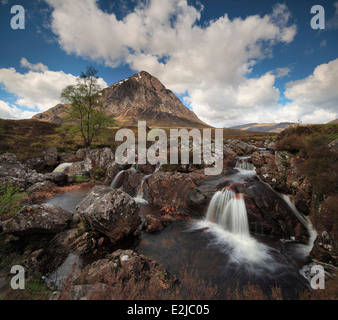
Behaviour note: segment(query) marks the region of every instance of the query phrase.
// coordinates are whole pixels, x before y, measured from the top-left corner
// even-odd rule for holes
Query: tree
[[[77,84],[68,86],[62,90],[61,97],[63,102],[71,104],[67,118],[75,122],[73,129],[75,131],[80,131],[84,144],[86,148],[91,146],[93,139],[97,137],[102,131],[102,129],[106,128],[115,124],[114,120],[106,115],[102,110],[102,103],[99,102],[99,97],[101,89],[98,83],[97,71],[93,66],[88,66],[86,73],[82,73],[77,79]]]

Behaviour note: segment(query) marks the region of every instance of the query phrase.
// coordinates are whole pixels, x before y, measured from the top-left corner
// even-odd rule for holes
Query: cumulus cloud
[[[293,102],[288,105],[288,109],[293,108],[299,110],[299,116],[302,120],[303,123],[319,123],[328,121],[338,117],[338,92],[337,88],[338,78],[338,58],[328,63],[317,66],[312,74],[305,78],[297,81],[290,82],[286,85],[285,96]]]
[[[145,2],[139,2],[134,10],[125,15],[122,19],[118,19],[114,13],[103,12],[98,6],[95,0],[78,0],[69,2],[65,0],[45,0],[52,8],[52,17],[51,28],[57,36],[60,46],[68,53],[100,61],[111,67],[126,63],[135,71],[145,70],[156,76],[169,88],[179,94],[189,94],[185,100],[203,120],[215,125],[225,125],[229,119],[238,119],[250,109],[254,113],[260,108],[270,108],[276,105],[279,98],[279,92],[274,85],[276,76],[271,72],[258,77],[252,77],[252,70],[258,61],[273,55],[273,47],[278,43],[288,44],[295,38],[296,26],[290,23],[291,14],[284,4],[274,6],[271,13],[263,16],[255,15],[231,20],[226,14],[203,25],[199,24],[203,10],[203,6],[196,8],[188,4],[187,0],[152,0]]]
[[[14,105],[10,105],[10,104],[2,100],[0,100],[0,118],[7,119],[24,119],[31,118],[37,112],[25,111],[21,110],[21,109]]]
[[[41,63],[32,64],[26,59],[22,57],[20,65],[29,69],[28,73],[20,73],[14,68],[4,68],[0,69],[0,83],[4,90],[16,97],[15,105],[3,104],[2,102],[2,112],[9,112],[9,114],[16,118],[24,118],[28,115],[31,117],[30,111],[26,112],[22,111],[22,107],[35,110],[35,113],[45,111],[59,103],[62,89],[69,85],[76,84],[76,76],[71,74],[67,74],[62,71],[52,71],[47,69],[49,68]],[[106,87],[108,85],[100,78],[98,82],[102,87]]]

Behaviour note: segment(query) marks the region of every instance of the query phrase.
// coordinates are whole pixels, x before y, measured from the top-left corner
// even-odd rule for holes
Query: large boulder
[[[15,185],[19,187],[22,191],[25,190],[32,185],[38,182],[43,182],[43,175],[33,170],[19,162],[14,154],[9,153],[5,153],[0,156],[0,183],[7,183],[11,182]]]
[[[11,234],[15,236],[22,236],[40,234],[52,234],[60,232],[67,228],[72,220],[72,213],[54,205],[44,204],[31,206],[25,208],[18,214],[12,218],[3,222],[2,227],[3,233],[7,234]]]
[[[95,186],[89,193],[87,197],[78,205],[77,209],[80,215],[88,222],[92,229],[109,237],[112,242],[116,242],[125,237],[133,234],[139,226],[141,222],[139,215],[139,207],[131,196],[119,189],[114,190],[106,186]]]
[[[83,165],[84,165],[84,169],[89,172],[95,168],[103,168],[106,170],[110,164],[111,165],[114,161],[114,155],[110,148],[102,148],[104,149],[99,149],[87,150]]]
[[[196,183],[192,178],[190,174],[186,173],[174,172],[162,172],[160,171],[156,173],[149,176],[144,186],[144,191],[145,199],[150,203],[161,208],[165,206],[176,209],[176,210],[181,212],[185,212],[190,209],[188,206],[188,201],[191,190],[196,187]]]

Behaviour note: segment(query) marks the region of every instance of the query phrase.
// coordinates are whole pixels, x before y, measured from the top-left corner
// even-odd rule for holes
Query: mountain
[[[237,129],[246,131],[265,132],[278,133],[282,131],[286,128],[295,124],[296,123],[286,122],[282,122],[280,123],[265,123],[261,124],[257,123],[252,123],[231,127],[228,129]]]
[[[129,126],[135,126],[139,120],[147,121],[147,126],[154,127],[181,127],[202,128],[211,127],[199,119],[196,114],[185,106],[181,102],[172,91],[168,90],[158,79],[145,71],[141,71],[131,77],[116,83],[102,90],[99,99],[103,106],[105,113],[115,119],[120,127]],[[58,104],[58,105],[42,113],[35,115],[33,119],[55,123],[62,123],[67,109],[69,105]]]
[[[338,119],[334,119],[336,120],[333,120],[327,123],[328,124],[337,124],[338,123]]]

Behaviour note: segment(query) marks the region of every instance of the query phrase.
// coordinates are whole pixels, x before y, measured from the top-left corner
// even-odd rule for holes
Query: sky
[[[31,118],[34,114],[45,111],[59,103],[62,88],[75,83],[77,77],[91,64],[99,71],[99,83],[103,88],[143,70],[149,72],[175,93],[187,107],[193,110],[201,120],[216,127],[228,127],[248,123],[276,123],[280,122],[325,123],[338,117],[338,0],[280,0],[110,0],[0,0],[0,118],[13,119]],[[24,10],[24,20],[19,20],[18,11],[11,11],[15,5],[21,5]],[[320,16],[318,11],[310,12],[314,5],[321,5],[325,14]],[[311,20],[318,24],[322,23],[325,29],[312,29]],[[12,29],[21,22],[25,29]]]

